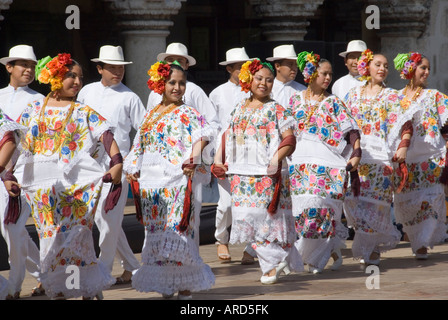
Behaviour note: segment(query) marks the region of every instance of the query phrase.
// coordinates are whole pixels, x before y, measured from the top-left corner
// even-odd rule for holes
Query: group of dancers
[[[353,257],[363,263],[379,265],[382,252],[394,248],[402,237],[394,222],[401,224],[417,259],[427,259],[429,249],[447,238],[444,185],[447,181],[445,127],[448,116],[448,97],[439,91],[427,88],[430,66],[428,58],[417,52],[399,53],[393,61],[393,66],[407,82],[400,91],[385,86],[390,64],[386,56],[370,51],[362,40],[353,40],[341,54],[349,73],[335,82],[330,92],[333,74],[331,62],[312,52],[295,52],[293,45],[278,45],[266,62],[248,56],[244,48],[229,49],[222,63],[230,79],[207,96],[201,88],[187,79],[187,70],[197,63],[182,43],[171,43],[148,71],[150,92],[146,108],[135,94],[122,83],[126,64],[121,47],[103,46],[95,61],[101,80],[83,87],[81,66],[67,53],[37,60],[30,46],[22,45],[11,48],[9,57],[0,59],[10,74],[11,84],[0,92],[0,162],[4,184],[0,184],[3,200],[1,204],[2,234],[7,241],[11,268],[9,281],[0,277],[0,297],[19,298],[26,267],[39,283],[32,294],[45,294],[54,300],[81,297],[85,299],[102,298],[102,291],[116,283],[130,282],[137,291],[158,292],[165,298],[192,299],[192,293],[214,287],[215,275],[199,254],[199,228],[203,186],[217,179],[219,192],[215,234],[219,259],[224,262],[231,260],[229,244],[245,243],[242,264],[260,263],[262,285],[275,284],[282,273],[309,271],[319,275],[333,257],[332,271],[344,264],[341,251],[348,236],[347,226],[342,223],[343,214],[355,233],[352,246]],[[140,262],[135,259],[121,226],[128,188],[132,190],[137,216],[146,229]],[[78,288],[66,287],[66,267],[76,265],[80,271],[80,284]],[[25,223],[31,212],[40,240],[39,251],[26,232]],[[34,79],[51,86],[50,93],[45,97],[27,88]],[[124,271],[116,280],[110,276],[115,255],[119,255]],[[93,223],[99,227],[101,254],[96,258],[92,236]],[[300,70],[306,87],[295,81]],[[137,131],[132,144],[129,135],[132,128]]]

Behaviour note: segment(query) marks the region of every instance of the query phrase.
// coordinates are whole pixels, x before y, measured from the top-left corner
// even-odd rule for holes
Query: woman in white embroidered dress
[[[24,171],[22,185],[35,222],[40,242],[40,248],[42,281],[45,292],[50,298],[63,299],[82,296],[87,299],[102,298],[101,292],[115,282],[105,267],[96,258],[92,234],[95,212],[105,173],[91,155],[96,148],[98,142],[104,140],[108,127],[106,121],[92,109],[76,101],[76,96],[82,86],[82,68],[67,54],[60,54],[52,59],[48,57],[40,60],[36,72],[41,83],[51,83],[51,92],[45,99],[35,101],[24,110],[17,121],[29,128],[22,146],[22,153],[17,163],[24,164]],[[109,170],[113,183],[119,183],[123,163],[118,163]],[[113,138],[110,149],[111,156],[122,157]]]
[[[18,153],[16,147],[20,141],[27,129],[27,128],[18,124],[6,116],[0,108],[0,176],[3,182],[0,185],[0,217],[5,224],[17,222],[19,211],[14,212],[9,209],[10,199],[19,196],[18,189],[14,190],[14,185],[18,187],[17,182],[12,178],[8,172],[11,166],[10,163],[14,163],[17,159]],[[4,300],[8,296],[9,286],[9,281],[0,275],[0,300]]]
[[[418,259],[428,259],[428,249],[441,242],[447,237],[446,220],[446,205],[443,185],[448,183],[446,167],[446,143],[441,133],[441,129],[445,126],[448,118],[448,96],[434,89],[427,89],[427,83],[430,72],[430,64],[428,59],[417,52],[411,52],[404,54],[399,54],[394,60],[395,66],[402,78],[409,81],[405,87],[399,91],[399,97],[403,112],[401,116],[407,119],[412,117],[413,133],[406,156],[406,164],[408,176],[400,193],[394,193],[394,210],[397,221],[403,225],[403,230],[409,238],[414,256]],[[397,149],[397,141],[393,141],[392,146],[393,150]]]
[[[155,63],[149,71],[150,79],[148,83],[149,88],[164,96],[162,102],[147,113],[137,133],[131,150],[125,161],[125,171],[132,186],[137,208],[141,221],[145,228],[145,241],[142,250],[142,266],[132,275],[132,285],[137,291],[148,292],[155,291],[167,298],[178,292],[178,299],[192,299],[192,292],[210,289],[214,284],[215,278],[209,266],[204,263],[199,254],[197,223],[202,205],[195,200],[195,195],[203,183],[207,183],[210,176],[201,159],[201,154],[214,131],[203,116],[193,108],[184,104],[182,99],[186,86],[186,73],[176,61],[171,64],[161,61]]]
[[[295,240],[294,225],[291,209],[286,162],[285,157],[294,150],[295,140],[293,133],[294,120],[286,109],[270,98],[274,77],[272,66],[255,59],[242,65],[239,76],[242,89],[251,92],[251,97],[242,101],[232,112],[229,128],[225,131],[221,145],[216,154],[213,172],[222,179],[227,174],[231,184],[232,208],[232,228],[229,243],[251,243],[257,255],[262,273],[260,281],[264,284],[273,284],[277,281],[281,272],[303,271],[303,263],[293,245]],[[222,169],[220,174],[216,169]]]
[[[362,53],[358,63],[358,69],[363,79],[368,80],[364,85],[351,89],[345,98],[345,102],[356,120],[361,131],[361,146],[363,153],[359,168],[361,188],[359,197],[355,198],[349,188],[344,204],[344,208],[348,224],[354,228],[355,234],[352,245],[352,252],[355,259],[360,259],[361,263],[378,265],[380,261],[380,253],[392,249],[399,243],[401,235],[393,223],[391,212],[391,206],[393,201],[394,175],[392,160],[394,154],[388,146],[388,142],[392,135],[397,135],[404,122],[400,122],[397,118],[400,109],[396,90],[385,87],[384,83],[388,74],[388,62],[386,57],[380,54],[374,54],[368,49]]]
[[[349,171],[355,176],[360,156],[358,129],[350,113],[339,98],[326,92],[332,78],[332,66],[328,61],[313,53],[304,51],[299,53],[297,62],[305,81],[308,85],[307,89],[291,97],[290,108],[296,120],[295,134],[297,138],[297,147],[289,162],[289,169],[293,210],[296,221],[296,231],[299,237],[295,244],[303,258],[304,263],[308,265],[309,271],[316,274],[321,273],[332,255],[334,262],[331,269],[336,270],[342,263],[341,248],[345,247],[345,240],[348,236],[347,230],[341,221],[344,193],[347,183]]]

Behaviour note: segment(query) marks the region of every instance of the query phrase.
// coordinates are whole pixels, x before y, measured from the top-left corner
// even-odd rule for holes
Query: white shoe
[[[418,260],[427,260],[428,258],[428,253],[414,253],[413,256]]]
[[[322,273],[322,269],[320,268],[315,267],[311,265],[309,265],[309,272],[315,274],[320,274]]]
[[[331,267],[331,270],[335,271],[336,270],[342,265],[343,261],[342,255],[340,249],[336,249],[338,250],[333,251],[338,257],[333,263]]]
[[[186,295],[178,294],[177,298],[179,299],[177,300],[192,300],[192,295],[190,294],[191,295]]]
[[[263,275],[260,279],[260,282],[263,284],[273,284],[277,282],[278,278],[280,273],[284,272],[287,275],[291,273],[291,272],[286,261],[282,261],[275,269],[276,270],[276,274],[272,276]]]

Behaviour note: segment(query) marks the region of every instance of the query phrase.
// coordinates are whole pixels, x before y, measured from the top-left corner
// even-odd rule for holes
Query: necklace
[[[324,89],[322,92],[315,103],[311,103],[311,90],[309,86],[306,91],[304,96],[305,104],[307,107],[307,112],[308,114],[306,119],[305,120],[304,125],[306,126],[308,125],[311,118],[314,114],[317,109],[324,98],[325,93]]]
[[[160,119],[178,107],[178,105],[174,103],[173,103],[169,105],[161,112],[155,117],[153,118],[154,115],[157,111],[162,105],[162,104],[157,105],[156,107],[152,109],[141,126],[141,134],[142,140],[145,144],[147,142],[147,138],[145,134],[146,133],[151,130],[154,125],[159,122]]]
[[[405,88],[403,91],[403,98],[400,102],[400,106],[405,110],[407,110],[412,102],[413,101],[416,99],[417,99],[421,92],[422,88],[423,87],[419,86],[414,94],[411,99],[408,98],[407,93],[409,89],[409,87],[407,84]]]
[[[249,99],[246,99],[245,105],[241,108],[242,112],[239,113],[237,118],[237,122],[235,126],[234,127],[237,131],[237,135],[236,140],[238,145],[242,145],[245,144],[245,132],[250,120],[254,114],[260,107],[264,105],[263,101],[253,107],[251,113],[247,116],[246,117],[246,112],[248,108],[249,103]]]
[[[47,144],[45,142],[49,138],[53,140],[53,147],[50,155],[60,151],[60,149],[64,140],[61,136],[63,130],[67,125],[72,115],[75,108],[75,102],[72,98],[70,107],[65,118],[62,122],[60,121],[56,121],[53,128],[49,127],[46,123],[45,119],[45,112],[51,93],[45,98],[45,99],[39,115],[37,124],[39,133],[36,139],[42,143],[42,147]],[[33,154],[34,152],[36,146],[33,146]]]
[[[381,87],[372,99],[367,98],[366,94],[365,93],[368,83],[367,83],[361,87],[360,100],[360,108],[361,112],[364,116],[365,119],[369,121],[372,120],[372,115],[371,113],[373,108],[372,106],[373,104],[366,101],[379,101],[380,96],[383,91],[384,88],[381,84]],[[365,107],[366,105],[367,109]],[[382,105],[381,108],[383,108]]]

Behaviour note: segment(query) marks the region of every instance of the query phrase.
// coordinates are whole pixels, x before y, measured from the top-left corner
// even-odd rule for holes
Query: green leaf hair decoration
[[[408,53],[400,53],[402,54],[398,54],[393,60],[395,69],[399,71],[403,70],[405,63],[409,60],[410,54]]]
[[[180,63],[176,60],[171,63],[175,65],[176,65],[182,68],[183,70],[183,68]]]
[[[303,51],[299,53],[297,57],[297,65],[300,71],[303,72],[304,69],[307,62],[306,58],[308,54],[312,54],[314,52],[311,52]]]
[[[266,67],[274,74],[275,74],[274,69],[270,63],[266,62],[261,62],[261,66],[262,65]]]
[[[40,74],[42,69],[45,68],[46,64],[52,60],[52,57],[48,56],[39,60],[38,61],[35,68],[35,79],[37,80]]]

